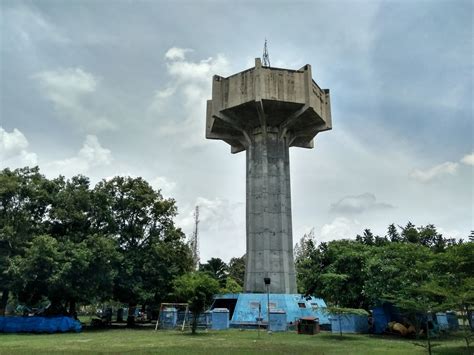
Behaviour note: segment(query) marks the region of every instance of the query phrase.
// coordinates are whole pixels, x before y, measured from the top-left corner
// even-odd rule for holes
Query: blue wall
[[[270,294],[270,310],[277,310],[286,312],[287,323],[295,324],[295,321],[303,317],[314,317],[319,318],[320,324],[330,324],[326,310],[326,304],[322,299],[313,297],[307,297],[297,294]],[[231,325],[235,326],[256,325],[259,312],[259,303],[261,306],[261,315],[264,323],[268,322],[267,311],[267,294],[247,293],[239,294],[219,295],[214,298],[234,298],[237,296],[237,301],[231,321]]]
[[[342,329],[342,333],[368,333],[368,316],[347,314],[343,314],[341,315],[335,315],[330,318],[331,322],[331,327],[332,333],[340,333],[340,329]]]

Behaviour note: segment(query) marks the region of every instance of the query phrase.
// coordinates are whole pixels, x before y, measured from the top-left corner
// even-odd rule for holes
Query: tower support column
[[[270,293],[296,293],[296,280],[293,253],[289,156],[289,147],[286,136],[280,136],[280,130],[276,127],[263,127],[256,128],[249,134],[250,142],[246,150],[247,154],[246,170],[246,188],[247,248],[247,261],[245,279],[245,292],[265,292],[264,277],[271,277]]]

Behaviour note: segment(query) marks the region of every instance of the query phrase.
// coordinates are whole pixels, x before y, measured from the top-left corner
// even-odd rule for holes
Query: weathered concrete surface
[[[296,293],[296,281],[293,254],[289,154],[289,146],[312,148],[314,136],[319,132],[331,129],[329,90],[323,90],[312,80],[311,67],[307,65],[299,70],[292,70],[263,67],[257,58],[255,67],[227,78],[214,76],[213,80],[212,99],[207,102],[206,138],[211,139],[220,139],[231,145],[231,153],[247,150],[247,216],[246,220],[247,248],[247,260],[245,278],[245,292],[266,292],[263,277],[271,277],[270,293]]]

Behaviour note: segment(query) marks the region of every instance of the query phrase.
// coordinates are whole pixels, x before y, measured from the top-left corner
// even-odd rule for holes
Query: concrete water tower
[[[207,102],[206,138],[223,140],[231,146],[231,154],[246,151],[246,266],[244,292],[251,293],[266,293],[264,278],[271,278],[270,293],[297,294],[293,249],[289,149],[291,147],[313,148],[315,134],[331,129],[331,119],[329,90],[320,88],[312,78],[311,65],[306,65],[298,70],[285,69],[262,66],[261,60],[257,57],[254,67],[228,77],[213,76],[212,99]]]

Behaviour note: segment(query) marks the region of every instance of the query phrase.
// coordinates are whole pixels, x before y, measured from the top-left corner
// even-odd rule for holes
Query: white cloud
[[[456,229],[445,229],[439,226],[436,226],[438,232],[444,236],[442,237],[448,238],[462,239],[460,238],[467,239],[467,234],[465,235],[458,230]]]
[[[361,227],[361,224],[356,220],[349,219],[344,217],[336,217],[332,222],[328,224],[324,224],[321,229],[319,235],[317,233],[317,239],[321,241],[327,241],[339,239],[353,239],[356,234]]]
[[[165,54],[165,58],[169,60],[184,60],[187,52],[191,52],[193,50],[191,49],[187,49],[175,47],[171,47]]]
[[[78,174],[83,174],[88,172],[94,168],[110,165],[112,161],[112,154],[110,150],[102,147],[97,137],[93,135],[88,135],[85,140],[82,147],[79,151],[77,155],[73,157],[55,161],[45,164],[46,171],[54,175],[55,176],[60,174],[69,177]]]
[[[202,82],[209,82],[209,88],[210,86],[212,77],[214,74],[226,72],[229,64],[225,56],[218,54],[216,58],[210,57],[197,62],[185,61],[172,61],[167,63],[167,66],[169,74],[179,80],[185,82],[194,81],[198,80]]]
[[[22,132],[15,128],[12,132],[8,132],[1,127],[0,128],[0,168],[7,167],[16,168],[20,167],[37,165],[37,158],[36,154],[28,151],[27,149],[29,144],[28,141]]]
[[[68,68],[62,69],[39,72],[32,77],[38,80],[42,94],[52,103],[60,118],[64,120],[69,120],[79,125],[84,129],[95,132],[99,131],[116,129],[116,127],[106,115],[93,108],[93,104],[90,100],[96,98],[99,81],[93,74],[87,72],[80,68]]]
[[[434,179],[444,175],[455,175],[459,164],[452,162],[445,162],[435,166],[429,169],[425,170],[416,169],[409,175],[413,178],[423,183],[425,183],[434,180]]]
[[[346,196],[337,202],[332,204],[330,208],[331,212],[346,213],[361,213],[370,210],[390,209],[394,207],[391,204],[376,202],[376,198],[374,194],[369,193],[365,193],[360,195],[354,196]]]
[[[473,153],[465,155],[461,160],[461,162],[467,165],[469,165],[474,166],[474,151]]]
[[[161,90],[158,90],[155,95],[156,98],[159,99],[163,99],[167,98],[171,96],[175,93],[176,89],[177,88],[171,87]]]
[[[2,14],[2,30],[10,34],[7,36],[2,36],[2,41],[5,49],[17,49],[19,50],[32,49],[42,42],[49,42],[59,44],[66,44],[71,41],[53,24],[47,21],[42,14],[25,5],[18,4],[18,6],[2,9],[6,13]]]
[[[245,253],[245,204],[238,202],[232,202],[226,199],[218,198],[211,199],[203,197],[198,197],[194,204],[186,206],[177,218],[177,225],[182,228],[186,235],[191,236],[194,228],[194,217],[195,205],[199,206],[199,230],[198,234],[201,253],[201,261],[205,261],[212,257],[218,257],[228,261],[231,257],[240,256]]]
[[[186,147],[200,145],[205,143],[204,134],[206,107],[206,101],[211,98],[212,76],[216,74],[225,75],[230,72],[230,66],[226,57],[220,54],[216,56],[194,62],[185,59],[185,53],[191,50],[173,47],[165,54],[168,75],[172,78],[164,89],[156,91],[148,111],[154,121],[165,122],[158,127],[159,136],[168,136],[183,135],[188,138],[184,140]],[[174,96],[178,97],[180,102],[171,102]],[[171,104],[175,105],[174,111],[170,114],[171,109]]]
[[[176,182],[172,181],[167,178],[163,176],[158,176],[156,177],[150,181],[151,186],[155,189],[159,189],[165,198],[166,197],[171,196],[176,187]]]

